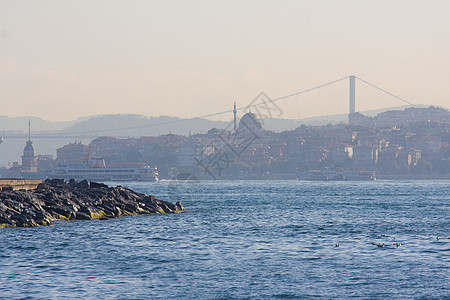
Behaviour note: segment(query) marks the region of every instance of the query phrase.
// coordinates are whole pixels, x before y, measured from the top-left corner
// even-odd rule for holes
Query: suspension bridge
[[[113,128],[71,132],[65,131],[59,132],[37,133],[33,134],[33,138],[91,138],[110,133],[115,132],[161,126],[165,126],[180,123],[187,123],[194,120],[205,119],[235,112],[235,110],[242,111],[265,104],[281,102],[291,98],[327,87],[344,81],[348,81],[349,115],[356,113],[356,103],[357,99],[356,94],[356,83],[359,82],[371,87],[400,101],[411,106],[416,107],[416,105],[411,102],[359,77],[354,75],[350,75],[345,77],[334,80],[306,89],[273,99],[268,100],[233,109],[216,112],[208,114],[202,115],[187,119],[181,119],[137,126]],[[9,134],[7,138],[22,138],[26,136],[25,134]]]

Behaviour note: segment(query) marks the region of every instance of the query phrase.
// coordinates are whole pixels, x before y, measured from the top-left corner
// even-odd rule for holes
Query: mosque
[[[249,111],[249,112],[243,115],[239,122],[239,124],[237,127],[237,116],[236,103],[234,103],[234,111],[233,109],[234,117],[234,136],[254,136],[259,137],[262,135],[263,131],[262,127],[261,122],[258,118],[257,115]]]

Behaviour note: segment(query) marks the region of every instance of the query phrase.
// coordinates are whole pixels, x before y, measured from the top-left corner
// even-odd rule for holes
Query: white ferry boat
[[[89,162],[64,162],[58,164],[57,168],[53,169],[48,173],[47,177],[51,179],[56,179],[56,178],[69,180],[70,179],[81,180],[85,179],[95,181],[159,181],[157,168],[152,168],[144,164],[133,164],[133,167],[129,164],[116,165],[111,167],[106,166],[104,159],[96,159],[92,158]]]

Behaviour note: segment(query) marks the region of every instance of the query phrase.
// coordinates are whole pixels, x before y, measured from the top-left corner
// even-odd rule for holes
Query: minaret
[[[31,141],[31,126],[30,117],[29,119],[29,137],[28,141]]]
[[[237,113],[236,104],[236,100],[234,103],[234,108],[233,112],[234,116],[234,133],[232,134],[236,134],[237,126]]]

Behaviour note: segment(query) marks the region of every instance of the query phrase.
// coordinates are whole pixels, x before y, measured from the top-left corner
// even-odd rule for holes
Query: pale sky
[[[414,103],[450,107],[450,0],[439,0],[315,1],[147,1],[42,0],[36,1],[0,0],[0,114],[12,117],[33,115],[52,121],[60,121],[93,114],[132,113],[154,116],[165,115],[192,117],[232,109],[233,101],[237,101],[239,106],[246,106],[262,90],[273,99],[353,74],[358,76]],[[341,82],[315,92],[279,102],[285,118],[299,118],[317,115],[348,112],[348,82]],[[356,110],[373,109],[404,104],[358,82]]]

